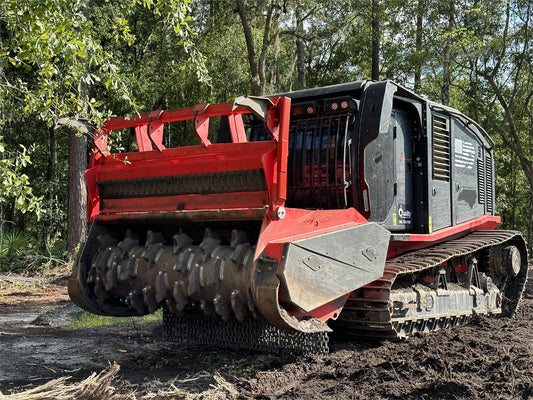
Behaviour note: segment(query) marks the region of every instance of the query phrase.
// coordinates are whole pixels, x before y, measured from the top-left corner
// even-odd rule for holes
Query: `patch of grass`
[[[97,315],[84,311],[80,312],[77,317],[70,322],[68,327],[71,329],[77,329],[94,327],[105,326],[129,326],[133,325],[140,326],[151,324],[160,323],[162,322],[162,311],[158,309],[155,313],[140,317],[114,317]]]

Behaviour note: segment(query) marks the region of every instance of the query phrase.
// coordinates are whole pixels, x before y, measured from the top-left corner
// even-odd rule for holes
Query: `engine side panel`
[[[442,109],[435,110],[430,107],[428,111],[430,115],[428,129],[429,146],[428,179],[428,228],[427,233],[459,224],[466,221],[485,215],[494,215],[493,199],[494,193],[493,159],[491,145],[471,122],[452,110]]]
[[[492,195],[487,196],[487,192],[493,193],[492,187],[493,185],[492,176],[485,175],[492,169],[492,162],[491,151],[478,140],[473,133],[460,121],[454,118],[453,122],[452,167],[452,179],[453,223],[456,224],[470,219],[485,213],[492,214]],[[490,167],[486,170],[486,159]],[[488,196],[490,201],[486,201]]]

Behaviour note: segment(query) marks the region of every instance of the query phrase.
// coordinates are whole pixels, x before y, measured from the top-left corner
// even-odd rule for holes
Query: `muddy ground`
[[[48,274],[37,278],[17,275],[0,275],[0,399],[43,384],[59,377],[70,376],[69,382],[76,383],[86,378],[93,372],[100,372],[115,360],[121,367],[114,383],[124,393],[144,393],[147,397],[128,395],[123,398],[235,399],[239,398],[284,399],[527,399],[533,396],[533,269],[529,269],[528,284],[516,316],[511,319],[494,319],[478,318],[467,326],[416,337],[402,342],[368,343],[332,343],[330,355],[312,356],[277,355],[199,347],[179,347],[163,339],[159,324],[140,325],[129,320],[126,326],[73,329],[67,325],[81,312],[67,299],[65,273]],[[161,393],[171,393],[181,394],[164,397]]]

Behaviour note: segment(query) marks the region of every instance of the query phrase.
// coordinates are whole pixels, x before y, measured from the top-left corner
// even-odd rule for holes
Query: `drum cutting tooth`
[[[237,319],[242,322],[244,320],[246,313],[246,307],[240,297],[240,292],[236,289],[231,292],[230,299],[232,309]]]
[[[138,245],[134,247],[128,252],[128,257],[137,258],[141,257],[146,247]]]
[[[162,244],[161,247],[154,257],[154,264],[157,264],[159,269],[164,269],[166,268],[169,261],[170,255],[174,255],[173,253],[169,253]]]
[[[144,303],[147,307],[149,312],[152,313],[158,308],[159,302],[156,300],[155,291],[151,286],[148,286],[144,288],[143,287],[142,291]]]
[[[150,261],[143,257],[144,258],[136,259],[134,263],[133,274],[133,278],[136,279],[143,279],[148,274],[152,267],[152,263]]]
[[[125,234],[125,238],[128,239],[139,239],[138,235],[133,232],[132,230],[128,229],[127,229]]]
[[[124,254],[121,249],[117,246],[115,246],[109,251],[109,255],[107,264],[109,267],[112,263],[116,264],[123,258]]]
[[[125,258],[117,267],[117,280],[120,281],[125,281],[129,279],[129,278],[133,276],[135,260],[134,258]]]
[[[171,285],[169,279],[168,274],[166,271],[164,274],[164,284],[166,289],[169,290],[171,289]]]
[[[106,290],[110,290],[116,286],[117,280],[117,266],[121,259],[123,254],[121,250],[117,247],[113,247],[109,252],[109,255],[106,264],[105,283],[104,281]]]
[[[187,291],[188,296],[190,296],[200,291],[200,269],[198,264],[195,264],[193,268],[190,272],[189,275]]]
[[[209,257],[212,251],[219,246],[220,242],[219,238],[217,233],[208,228],[206,228],[204,232],[204,236],[199,246],[202,250],[204,254],[204,257]]]
[[[228,321],[231,312],[231,308],[230,305],[227,300],[222,295],[218,294],[213,298],[213,304],[216,312],[223,320],[224,321]]]
[[[133,277],[132,278],[136,276],[138,268],[136,265],[137,265],[138,259],[137,259],[133,257],[128,260],[130,260],[127,265],[127,269],[128,271],[129,277]]]
[[[167,298],[165,302],[166,305],[169,311],[170,312],[174,314],[178,314],[179,312],[173,299]]]
[[[124,275],[128,274],[124,272],[125,269],[122,263],[121,262],[118,266],[117,264],[117,274],[116,272],[117,281],[124,281],[128,279],[123,277],[125,276]]]
[[[222,281],[224,278],[224,272],[226,260],[224,259],[223,259],[219,261],[221,262],[216,264],[216,275],[219,281]]]
[[[126,300],[130,307],[136,310],[139,315],[141,315],[145,313],[145,307],[143,301],[143,296],[139,293],[137,291],[133,290],[126,296]]]
[[[199,277],[199,282],[201,287],[211,286],[216,280],[216,265],[222,261],[218,258],[216,259],[211,259],[204,264],[200,266]]]
[[[107,263],[108,257],[109,257],[110,249],[106,248],[104,249],[100,249],[94,258],[91,265],[91,269],[94,270],[98,271],[102,269]]]
[[[186,270],[187,272],[191,272],[196,264],[194,261],[196,254],[192,252],[190,252],[191,253],[187,255],[186,264]],[[188,250],[190,251],[190,249]]]
[[[190,254],[191,250],[192,249],[188,248],[178,254],[177,259],[172,269],[175,271],[179,271],[183,274],[187,271],[187,267]]]
[[[253,301],[249,300],[247,302],[248,309],[251,313],[255,313],[255,303],[254,305]]]
[[[201,300],[200,303],[200,307],[203,312],[207,315],[211,316],[215,314],[215,312],[216,312],[213,304],[209,301]]]
[[[230,244],[231,247],[236,248],[237,245],[241,244],[248,243],[248,238],[246,232],[237,230],[238,229],[234,229],[231,233],[231,237]]]
[[[200,287],[204,287],[205,285],[205,277],[204,275],[205,267],[206,266],[203,265],[199,266],[198,279],[198,280]]]
[[[105,289],[103,280],[98,276],[97,276],[95,280],[95,283],[94,292],[96,296],[99,303],[99,304],[103,304],[109,297],[109,294]]]
[[[192,245],[193,239],[187,235],[180,231],[181,232],[173,236],[173,252],[177,254],[179,253],[186,248],[190,247]]]
[[[102,234],[104,235],[98,235],[96,239],[97,247],[97,248],[102,249],[113,245],[117,242],[114,238],[107,234]]]
[[[148,247],[150,245],[156,243],[161,243],[165,241],[164,236],[159,232],[148,231],[147,234],[146,246]]]
[[[218,239],[219,237],[218,233],[209,228],[205,228],[204,233],[204,238],[213,238]]]
[[[154,287],[155,285],[155,296],[157,303],[159,303],[167,297],[168,289],[169,289],[168,284],[168,278],[167,274],[162,271],[159,271],[155,280]]]
[[[139,244],[139,241],[136,239],[127,235],[126,236],[123,241],[119,242],[117,246],[122,250],[123,254],[127,254],[134,248]]]
[[[223,259],[217,257],[214,261],[212,266],[209,269],[208,278],[207,276],[206,283],[207,285],[211,285],[215,283],[217,279],[217,272],[221,271],[219,266],[223,263]]]
[[[105,274],[105,278],[104,282],[105,290],[108,291],[116,287],[117,281],[117,266],[118,265],[114,264],[107,270]]]
[[[174,284],[172,295],[176,306],[176,308],[179,312],[183,311],[184,307],[186,306],[188,302],[187,297],[185,293],[184,288],[185,285],[183,281],[175,281]]]
[[[240,265],[244,262],[246,255],[251,248],[251,246],[247,243],[241,243],[243,244],[238,244],[235,248],[235,250],[231,258],[236,264]]]
[[[157,256],[163,245],[160,241],[156,243],[152,243],[148,245],[147,244],[147,248],[144,253],[142,257],[151,262],[149,263],[152,264],[155,262]]]
[[[203,260],[205,261],[210,258],[212,253],[216,248],[220,246],[220,240],[212,237],[205,237],[201,244],[198,246],[202,249],[203,253]]]
[[[210,254],[211,258],[213,258],[218,259],[226,256],[230,254],[233,251],[227,246],[223,246],[219,245],[219,246],[213,249]]]

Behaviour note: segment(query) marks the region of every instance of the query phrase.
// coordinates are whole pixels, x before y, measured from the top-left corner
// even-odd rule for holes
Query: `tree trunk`
[[[67,229],[67,247],[68,257],[72,260],[80,244],[86,240],[87,232],[86,214],[87,200],[87,194],[84,177],[84,173],[87,166],[87,138],[70,129],[69,134],[69,155],[68,192]],[[82,105],[82,115],[86,115],[87,109],[87,103],[88,89],[86,79],[82,78],[80,84],[79,94]],[[80,10],[88,20],[88,0],[85,1]]]
[[[273,42],[278,36],[277,34],[272,35],[271,33],[274,26],[277,26],[280,14],[278,9],[278,5],[274,2],[269,2],[264,25],[261,50],[258,57],[255,45],[250,21],[246,9],[246,7],[243,0],[235,0],[237,11],[240,17],[243,28],[247,50],[251,76],[251,86],[253,95],[263,96],[265,92],[267,78],[266,77],[266,60],[269,48]]]
[[[446,40],[444,51],[443,70],[443,80],[441,90],[441,96],[440,100],[443,105],[448,105],[450,100],[450,96],[449,92],[451,84],[451,73],[450,68],[452,60],[452,47],[453,49],[452,35],[451,33],[455,26],[455,9],[454,2],[449,2],[448,19],[449,23],[448,28],[448,36]]]
[[[296,30],[296,42],[297,62],[298,80],[299,88],[302,89],[306,87],[305,61],[305,45],[303,40],[301,37],[303,34],[303,21],[301,15],[301,10],[299,2],[296,7],[296,21],[297,25]]]
[[[509,128],[506,132],[502,131],[501,134],[503,141],[515,155],[527,181],[529,188],[529,193],[533,193],[533,160],[529,157],[524,145],[528,146],[528,143],[521,140],[516,121],[510,106],[510,101],[507,100],[504,94],[504,90],[497,83],[496,79],[493,75],[481,74],[487,80],[503,110],[503,117]],[[530,220],[528,221],[527,226],[533,226],[533,222],[531,221],[533,214],[533,209],[532,212],[529,216]],[[530,238],[532,234],[530,229],[526,235]],[[529,242],[530,247],[533,247],[530,240]],[[530,197],[530,202],[533,202],[533,201]]]
[[[263,95],[261,88],[258,68],[258,64],[252,30],[251,27],[243,0],[236,0],[236,5],[237,11],[240,17],[246,44],[248,61],[250,69],[252,94],[258,96]]]
[[[3,206],[1,200],[0,203],[0,256],[2,252],[1,252],[3,240],[3,227],[4,223],[3,218]]]
[[[378,81],[380,77],[380,19],[379,0],[372,0],[372,55],[371,78],[374,81]]]
[[[87,233],[86,214],[87,195],[84,178],[84,172],[87,166],[87,137],[78,135],[75,131],[69,131],[69,173],[68,175],[69,185],[67,223],[68,230],[67,237],[67,250],[71,259],[79,244],[85,241]]]
[[[416,56],[414,68],[414,92],[418,94],[421,90],[421,81],[422,59],[422,55],[423,47],[422,49],[423,39],[423,20],[425,5],[425,0],[418,0],[417,6],[416,17],[415,47],[415,52]]]
[[[530,255],[533,250],[533,197],[529,197],[529,222],[527,228],[527,241],[529,244],[529,253]]]

